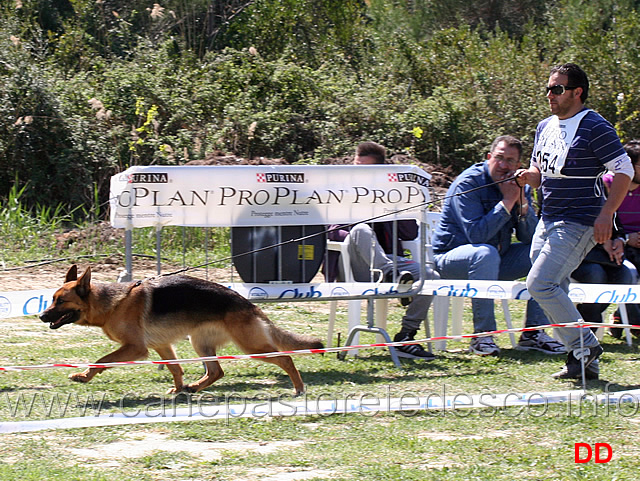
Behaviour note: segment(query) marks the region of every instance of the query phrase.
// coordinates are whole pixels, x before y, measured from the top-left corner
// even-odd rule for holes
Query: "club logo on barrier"
[[[444,285],[437,288],[434,292],[437,295],[455,297],[477,297],[478,291],[476,288],[472,287],[470,283],[466,283],[466,287],[462,288],[460,286],[450,285]]]
[[[11,311],[11,302],[6,297],[0,296],[0,318],[8,317],[10,315]]]
[[[250,289],[249,294],[249,299],[268,299],[268,293],[263,289],[258,287],[254,287]]]
[[[349,293],[345,288],[341,287],[337,287],[331,290],[330,296],[334,297],[347,296],[349,295]]]
[[[572,288],[568,293],[568,295],[572,302],[579,303],[584,301],[586,297],[585,293],[582,289],[578,288]]]
[[[487,288],[487,294],[492,298],[503,299],[508,298],[506,291],[500,286],[498,285],[492,285]]]

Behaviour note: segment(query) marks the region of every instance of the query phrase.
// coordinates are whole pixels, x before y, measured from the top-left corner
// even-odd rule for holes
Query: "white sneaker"
[[[537,331],[523,332],[517,345],[516,349],[521,350],[535,350],[549,355],[564,354],[567,352],[563,344],[547,334],[543,330]]]
[[[495,343],[492,336],[481,337],[472,339],[469,350],[473,353],[478,355],[485,356],[492,355],[496,356],[500,354],[500,349]]]

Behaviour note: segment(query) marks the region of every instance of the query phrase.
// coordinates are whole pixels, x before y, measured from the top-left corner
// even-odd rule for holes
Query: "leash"
[[[349,229],[357,224],[373,222],[382,218],[422,207],[427,207],[442,203],[448,199],[469,194],[473,192],[511,181],[516,180],[515,174],[514,176],[499,180],[464,191],[440,198],[434,201],[425,202],[409,207],[347,224],[342,224],[338,227],[296,238],[237,254],[218,259],[194,266],[189,266],[172,272],[161,274],[156,277],[161,277],[175,275],[197,269],[203,268],[213,264],[227,262],[245,256],[261,252],[293,243],[301,242],[321,235],[325,235],[345,228]],[[524,188],[520,186],[521,192],[520,215],[522,217],[522,200],[524,197]]]
[[[414,206],[405,208],[348,224],[343,224],[338,227],[332,229],[328,229],[312,234],[245,252],[210,261],[205,263],[193,266],[188,266],[172,272],[162,274],[153,277],[161,277],[179,274],[185,272],[192,270],[204,268],[210,265],[231,261],[237,258],[290,244],[304,241],[320,235],[326,235],[332,232],[345,228],[349,229],[357,224],[373,222],[382,218],[418,208],[428,206],[439,204],[450,198],[466,195],[476,191],[510,181],[515,180],[517,176],[512,176],[507,178],[480,186],[427,202],[424,202]],[[58,258],[36,262],[28,266],[1,269],[3,271],[9,271],[25,269],[69,260],[72,258]],[[85,258],[108,257],[108,255],[95,254],[91,255],[76,256],[73,258]],[[522,216],[523,188],[521,187],[520,217]],[[139,254],[135,255],[139,257],[153,257],[147,255]]]
[[[214,260],[193,266],[189,266],[154,277],[161,277],[179,274],[193,270],[224,262],[232,261],[236,258],[249,255],[254,254],[286,245],[307,240],[320,235],[325,235],[338,230],[346,228],[350,228],[358,224],[373,222],[387,216],[396,214],[417,208],[439,204],[450,198],[466,195],[476,191],[507,182],[515,180],[515,176],[493,182],[437,199],[401,209],[347,224],[343,224],[332,229],[328,229],[301,237],[281,242],[249,251]],[[4,271],[11,271],[31,268],[54,263],[67,261],[72,258],[65,257],[40,261],[27,266],[1,269]],[[74,259],[85,258],[108,257],[106,254],[94,254],[90,255],[75,256]],[[521,198],[520,207],[520,214],[522,217],[522,200],[524,196],[523,188],[521,186],[520,191]],[[153,257],[143,254],[134,254],[139,257]]]

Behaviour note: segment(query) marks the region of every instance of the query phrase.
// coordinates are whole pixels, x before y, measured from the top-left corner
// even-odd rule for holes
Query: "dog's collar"
[[[140,286],[144,281],[145,280],[139,280],[129,285],[128,294],[130,294],[135,288]]]

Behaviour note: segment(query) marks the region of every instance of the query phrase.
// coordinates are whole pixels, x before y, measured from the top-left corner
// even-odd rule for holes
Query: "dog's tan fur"
[[[96,361],[102,363],[140,360],[146,358],[150,348],[156,350],[163,360],[176,359],[175,344],[188,336],[197,354],[202,357],[216,356],[217,348],[230,341],[234,343],[244,352],[251,354],[290,350],[322,348],[320,340],[287,332],[275,326],[259,308],[234,291],[215,283],[186,276],[169,276],[128,284],[97,284],[91,282],[91,271],[88,267],[79,279],[74,264],[68,271],[64,285],[55,292],[52,305],[42,313],[41,319],[55,329],[69,323],[100,327],[109,338],[121,344],[120,348]],[[166,365],[173,376],[174,386],[169,392],[197,392],[209,386],[225,374],[217,361],[207,361],[205,376],[192,384],[183,384],[183,368],[177,364]],[[297,395],[304,392],[304,383],[290,356],[284,355],[261,359],[279,366],[291,377]],[[80,382],[88,382],[105,368],[90,368],[83,372],[70,375],[70,379]]]

